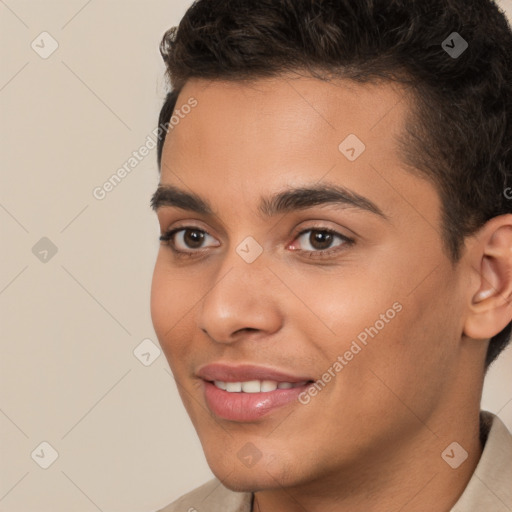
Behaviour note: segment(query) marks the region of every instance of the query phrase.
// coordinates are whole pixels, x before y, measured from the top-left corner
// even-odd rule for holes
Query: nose
[[[252,334],[251,338],[258,337],[265,337],[280,329],[282,322],[281,304],[278,300],[279,281],[275,276],[266,266],[262,258],[250,263],[245,263],[236,253],[231,257],[226,259],[221,269],[216,274],[210,290],[204,298],[199,311],[198,324],[202,331],[209,335],[215,342],[227,344],[233,343],[247,336],[247,332]]]

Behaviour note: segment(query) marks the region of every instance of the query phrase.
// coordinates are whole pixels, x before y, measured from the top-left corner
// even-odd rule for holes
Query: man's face
[[[395,137],[402,133],[409,105],[403,93],[388,85],[362,85],[340,80],[330,84],[311,78],[289,79],[283,77],[249,83],[190,81],[182,91],[175,108],[184,116],[168,133],[162,157],[161,184],[198,196],[213,210],[210,214],[178,207],[169,195],[159,197],[157,213],[162,233],[182,227],[159,251],[152,284],[151,310],[155,330],[175,377],[183,402],[200,437],[210,468],[231,489],[250,490],[309,484],[358,466],[378,464],[416,437],[435,440],[431,430],[448,408],[447,390],[454,382],[463,324],[461,273],[451,265],[440,237],[440,200],[433,185],[407,170],[398,155]],[[346,194],[335,203],[310,192],[297,201],[271,202],[272,196],[296,189],[332,186]],[[198,106],[180,110],[193,96]]]

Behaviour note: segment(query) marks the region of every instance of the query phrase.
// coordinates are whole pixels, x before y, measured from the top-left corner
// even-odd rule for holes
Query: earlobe
[[[478,288],[472,293],[468,316],[465,323],[464,332],[468,337],[476,339],[488,339],[502,331],[512,320],[512,215],[507,214],[491,219],[480,231],[478,235],[479,242],[472,247],[478,267],[474,266],[475,270],[479,269],[477,284]]]

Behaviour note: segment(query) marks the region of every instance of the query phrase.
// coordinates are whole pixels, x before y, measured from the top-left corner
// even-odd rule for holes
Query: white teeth
[[[273,391],[277,389],[278,383],[274,381],[268,380],[263,380],[261,383],[261,391],[264,392],[268,392]]]
[[[251,381],[242,382],[241,387],[242,385],[242,391],[246,393],[259,393],[261,390],[260,380],[253,380]]]
[[[270,380],[255,380],[240,382],[227,382],[215,380],[214,385],[218,388],[230,392],[235,392],[254,393],[275,391],[277,389],[289,389],[305,385],[306,381],[294,383],[286,382],[278,382]]]
[[[242,383],[240,382],[227,382],[226,385],[226,391],[231,392],[241,392],[242,390]]]
[[[214,381],[215,386],[223,390],[226,390],[227,386],[226,387],[226,382],[220,381]]]

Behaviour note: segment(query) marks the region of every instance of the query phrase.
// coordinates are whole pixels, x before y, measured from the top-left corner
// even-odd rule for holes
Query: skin
[[[449,511],[462,493],[481,455],[478,418],[488,340],[511,320],[510,293],[512,231],[511,216],[497,217],[466,242],[461,260],[454,266],[440,235],[441,203],[434,185],[415,174],[400,159],[395,139],[403,132],[411,98],[392,84],[358,84],[341,80],[330,83],[307,77],[283,76],[246,83],[192,80],[181,91],[176,110],[192,96],[199,102],[196,108],[168,133],[163,150],[161,183],[197,193],[211,204],[215,215],[208,217],[168,205],[156,209],[161,232],[181,225],[207,231],[199,256],[197,246],[186,246],[181,235],[175,238],[176,248],[196,254],[180,259],[162,242],[154,270],[151,298],[152,322],[212,471],[229,489],[256,492],[254,511],[311,511]],[[306,406],[295,402],[249,424],[215,418],[207,409],[201,380],[194,374],[201,365],[216,361],[265,365],[288,373],[321,377],[365,328],[371,326],[397,301],[403,308]],[[330,182],[347,188],[373,201],[387,218],[356,208],[325,205],[266,218],[258,214],[259,198],[288,188]],[[350,245],[335,237],[330,246],[317,244],[312,236],[298,234],[307,229],[332,229],[355,241]],[[337,148],[348,134],[356,134],[367,149],[352,163]],[[454,470],[440,456],[454,440],[468,452],[468,458]],[[261,255],[249,265],[235,249],[249,235],[264,249]],[[262,453],[260,461],[248,469],[236,454],[249,441]],[[305,251],[319,251],[339,248],[327,257],[308,257]]]

